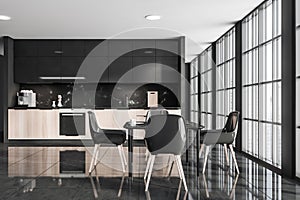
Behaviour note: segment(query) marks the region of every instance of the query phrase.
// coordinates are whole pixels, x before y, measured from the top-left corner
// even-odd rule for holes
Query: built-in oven
[[[86,113],[84,112],[61,112],[60,115],[60,135],[63,136],[84,136],[86,133]]]

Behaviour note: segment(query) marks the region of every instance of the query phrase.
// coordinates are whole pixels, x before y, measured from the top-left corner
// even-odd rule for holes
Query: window
[[[269,0],[252,13],[243,21],[242,30],[243,34],[242,39],[242,75],[242,81],[243,89],[242,93],[243,113],[243,134],[242,141],[243,151],[261,159],[266,162],[275,166],[281,169],[281,19],[281,0]]]
[[[218,40],[216,44],[216,113],[216,120],[217,118],[216,124],[217,128],[223,128],[225,123],[225,117],[231,112],[235,110],[235,29],[232,29],[223,37]]]
[[[200,54],[200,93],[201,101],[201,117],[200,115],[201,121],[201,125],[204,125],[207,129],[211,129],[212,127],[212,119],[213,101],[212,97],[213,89],[212,83],[213,83],[212,71],[213,67],[213,62],[211,58],[212,56],[212,47],[209,47],[209,48]]]
[[[196,58],[191,62],[190,73],[190,94],[191,94],[190,101],[190,118],[191,122],[199,123],[199,110],[198,95],[199,91],[198,86],[199,83],[198,82],[199,78],[198,73],[199,75],[198,66],[198,58]]]
[[[296,140],[297,144],[300,142],[300,96],[300,59],[299,55],[300,51],[300,2],[297,0],[296,3],[296,127],[297,125],[296,132]],[[300,147],[299,145],[296,145],[296,174],[299,178],[300,176]]]

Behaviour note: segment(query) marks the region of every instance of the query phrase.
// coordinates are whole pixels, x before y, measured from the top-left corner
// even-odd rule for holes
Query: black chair
[[[147,111],[146,115],[137,115],[140,117],[145,117],[145,121],[138,122],[138,123],[147,125],[147,123],[148,123],[151,116],[158,115],[168,115],[168,111],[166,109],[162,108],[151,108]],[[149,154],[149,153],[146,149],[145,156],[145,161],[147,161]]]
[[[90,130],[93,141],[95,145],[93,154],[89,170],[89,173],[91,173],[94,166],[95,168],[97,164],[97,161],[100,149],[100,145],[112,145],[117,146],[118,150],[121,160],[122,167],[122,171],[125,172],[125,168],[127,164],[126,158],[123,150],[123,146],[122,146],[126,140],[126,131],[122,130],[114,130],[101,129],[98,125],[95,113],[90,111],[88,113]]]
[[[237,162],[234,151],[232,145],[236,137],[238,129],[239,113],[239,112],[235,111],[230,113],[227,120],[224,128],[223,129],[213,130],[205,130],[201,131],[201,146],[199,154],[199,160],[204,149],[206,145],[206,148],[204,164],[202,173],[204,174],[205,172],[208,156],[210,149],[210,147],[216,144],[220,144],[224,146],[225,155],[226,157],[227,165],[229,165],[229,160],[227,146],[228,145],[230,149],[235,165],[237,173],[239,174],[239,170]]]
[[[187,187],[181,160],[181,155],[184,150],[186,139],[186,130],[184,120],[181,116],[175,115],[155,115],[151,116],[146,127],[146,133],[145,140],[147,148],[150,153],[150,156],[148,160],[144,178],[146,180],[147,178],[145,191],[148,191],[148,189],[154,164],[155,158],[158,154],[170,154],[174,155],[176,164],[177,164],[179,175],[183,181],[186,192],[188,190]]]

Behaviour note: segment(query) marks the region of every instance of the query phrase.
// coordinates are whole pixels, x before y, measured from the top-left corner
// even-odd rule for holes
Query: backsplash
[[[178,99],[175,93],[179,94],[179,92],[175,85],[171,86],[172,90],[159,84],[147,84],[143,85],[125,84],[101,84],[97,85],[91,84],[46,84],[40,85],[22,84],[19,89],[29,89],[37,93],[37,107],[42,108],[50,108],[53,100],[57,102],[57,96],[62,94],[63,100],[63,107],[70,108],[70,107],[87,108],[126,108],[127,103],[129,100],[129,108],[147,108],[147,91],[158,91],[158,103],[164,107],[169,108],[176,107],[180,107]]]

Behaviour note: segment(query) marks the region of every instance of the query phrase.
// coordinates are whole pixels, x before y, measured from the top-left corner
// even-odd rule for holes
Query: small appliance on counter
[[[35,93],[31,90],[20,90],[22,91],[18,92],[17,93],[18,106],[31,107],[36,107],[36,93]]]
[[[147,94],[147,106],[150,107],[158,107],[158,91],[148,91]]]

